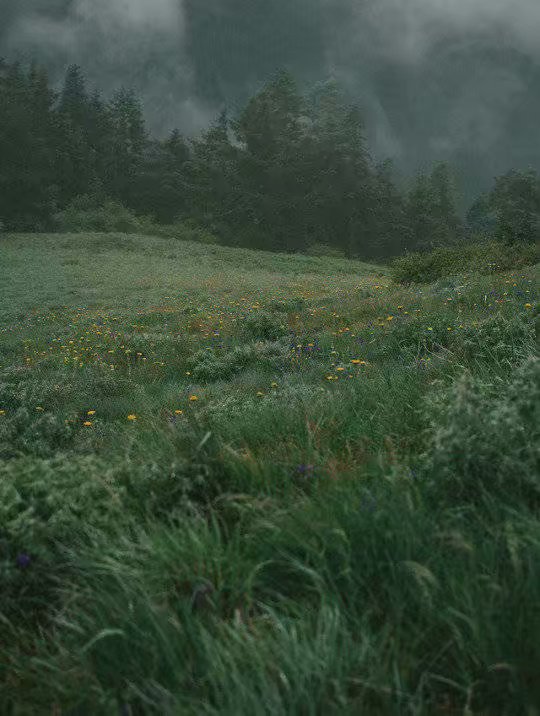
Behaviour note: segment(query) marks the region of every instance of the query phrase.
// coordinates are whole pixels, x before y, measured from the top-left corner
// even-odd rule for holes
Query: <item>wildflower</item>
[[[127,417],[128,422],[129,421],[133,421],[137,420],[137,415],[133,414],[129,414]]]
[[[84,427],[92,427],[93,424],[92,421],[86,421],[83,423]]]
[[[17,555],[16,562],[17,566],[21,568],[26,568],[30,565],[31,559],[30,555],[29,555],[25,553],[21,553]]]
[[[198,401],[199,397],[195,395],[191,395],[189,398],[190,401],[193,402]]]
[[[88,416],[94,416],[96,413],[96,411],[94,410],[89,410],[87,413]]]
[[[526,303],[525,306],[525,308],[530,309],[532,308],[532,304],[530,303]]]
[[[182,410],[175,410],[175,415],[182,415],[184,411]]]
[[[0,416],[2,416],[6,414],[6,411],[2,409],[1,411],[0,409]]]
[[[392,321],[393,320],[393,316],[388,316],[386,320],[388,321]]]

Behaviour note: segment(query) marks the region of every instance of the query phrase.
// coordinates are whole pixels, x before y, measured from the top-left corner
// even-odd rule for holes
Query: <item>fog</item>
[[[108,93],[121,84],[133,86],[141,93],[151,128],[160,135],[177,126],[189,135],[207,124],[224,104],[234,111],[281,66],[293,70],[304,87],[332,76],[339,80],[364,111],[367,133],[376,157],[392,156],[403,172],[411,172],[438,158],[453,161],[461,173],[466,194],[485,187],[494,174],[513,166],[540,165],[537,119],[540,108],[540,1],[534,0],[280,0],[29,0],[0,0],[0,53],[10,59],[35,57],[47,65],[53,77],[59,82],[67,64],[75,62],[83,67],[91,83]]]

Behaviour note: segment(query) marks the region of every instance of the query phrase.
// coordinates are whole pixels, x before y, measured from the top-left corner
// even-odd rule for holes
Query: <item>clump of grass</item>
[[[506,245],[500,242],[493,241],[476,244],[460,244],[454,247],[440,247],[430,252],[420,253],[411,253],[403,257],[395,259],[392,265],[392,277],[396,282],[404,284],[415,283],[430,283],[447,276],[466,273],[490,274],[510,270],[518,270],[523,267],[533,265],[540,260],[538,248],[535,244]]]

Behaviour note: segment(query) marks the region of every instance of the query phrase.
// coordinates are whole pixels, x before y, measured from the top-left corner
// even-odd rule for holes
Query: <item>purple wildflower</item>
[[[30,564],[31,562],[31,556],[26,553],[21,553],[17,555],[16,562],[17,566],[23,569],[27,568]]]

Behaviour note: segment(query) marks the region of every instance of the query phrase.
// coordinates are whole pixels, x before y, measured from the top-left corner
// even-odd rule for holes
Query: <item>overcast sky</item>
[[[54,78],[59,78],[69,62],[81,63],[91,82],[107,93],[120,84],[133,85],[142,95],[152,129],[162,134],[176,125],[189,134],[206,125],[224,103],[236,108],[281,65],[293,70],[305,84],[333,76],[340,80],[364,109],[368,133],[377,156],[393,155],[405,172],[438,158],[456,161],[471,186],[486,184],[493,174],[515,165],[540,165],[537,119],[540,105],[540,0],[0,0],[0,53],[10,58],[36,56],[49,67]]]

